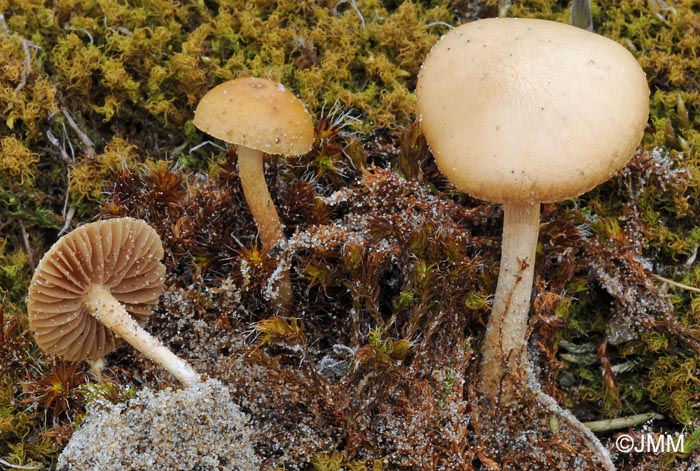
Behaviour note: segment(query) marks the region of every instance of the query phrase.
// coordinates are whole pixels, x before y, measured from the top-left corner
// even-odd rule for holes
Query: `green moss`
[[[10,253],[0,256],[0,275],[3,279],[3,285],[10,287],[18,285],[23,286],[23,277],[27,277],[28,267],[28,257],[25,251],[18,250]],[[6,244],[5,240],[0,239],[0,253]]]
[[[662,332],[652,331],[647,333],[643,334],[642,339],[648,352],[653,353],[663,352],[667,350],[669,343],[667,338]]]
[[[54,454],[59,450],[55,445],[49,449],[44,442],[39,442],[33,431],[38,426],[38,421],[33,410],[25,406],[21,406],[19,402],[19,392],[17,388],[16,379],[4,373],[0,378],[0,457],[9,463],[20,466],[29,465],[34,465],[42,463],[46,457]]]
[[[134,142],[172,148],[182,143],[169,140],[192,116],[193,107],[206,90],[221,81],[241,75],[265,76],[281,81],[295,90],[309,107],[317,113],[324,104],[339,101],[363,114],[365,129],[388,127],[412,116],[415,78],[422,59],[440,33],[426,24],[436,21],[452,22],[455,17],[443,6],[432,7],[406,2],[390,12],[380,2],[363,2],[359,15],[347,7],[338,12],[331,6],[309,2],[282,2],[272,7],[266,2],[232,2],[208,7],[199,2],[187,3],[164,1],[131,4],[108,0],[83,2],[61,1],[46,6],[28,1],[16,2],[6,15],[8,27],[15,35],[3,39],[6,81],[16,84],[23,73],[31,76],[25,92],[36,87],[47,75],[59,102],[85,123],[97,124],[97,145],[109,139],[106,128],[100,129],[99,122],[125,121],[139,123],[142,130]],[[55,114],[55,101],[43,104],[30,116],[21,110],[40,96],[11,97],[19,109],[9,115],[11,129],[21,119],[25,124]],[[26,68],[22,39],[42,48],[41,60],[32,52],[30,69]]]
[[[700,361],[695,357],[687,358],[667,356],[659,358],[651,371],[650,381],[648,389],[651,400],[658,404],[662,411],[670,415],[680,423],[690,426],[694,423],[697,413],[693,407],[693,398],[700,394],[700,387],[698,383],[696,373],[700,367]]]
[[[315,456],[311,463],[314,471],[340,471],[344,470],[351,471],[382,471],[384,469],[384,461],[380,459],[364,461],[354,460],[346,460],[343,453],[320,453]]]
[[[69,190],[76,204],[84,201],[99,201],[103,196],[108,179],[115,171],[124,166],[133,166],[137,160],[136,147],[124,139],[115,136],[105,146],[103,152],[92,158],[82,158],[71,165],[69,172],[70,183]]]
[[[0,161],[0,180],[7,182],[13,181],[20,186],[27,187],[31,187],[36,170],[35,164],[39,161],[39,157],[18,140],[13,134],[0,140],[0,151],[4,157]]]

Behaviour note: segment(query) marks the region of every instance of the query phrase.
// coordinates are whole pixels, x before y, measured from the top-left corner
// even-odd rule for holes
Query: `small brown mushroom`
[[[283,239],[283,230],[264,178],[264,154],[272,154],[286,156],[301,155],[310,151],[314,138],[314,129],[311,117],[301,102],[281,84],[270,80],[258,78],[239,78],[221,84],[211,90],[202,98],[195,111],[194,124],[198,129],[237,147],[240,177],[244,195],[258,227],[263,247],[268,250],[273,248]],[[291,288],[288,271],[284,271],[280,282],[278,298],[284,304],[291,299]]]
[[[550,21],[527,19],[485,19],[463,25],[449,32],[431,50],[420,72],[417,87],[417,102],[422,127],[440,169],[457,188],[480,199],[504,204],[503,243],[498,283],[483,347],[481,385],[486,395],[495,399],[500,391],[504,403],[514,401],[529,375],[527,360],[527,328],[539,225],[540,203],[560,201],[578,196],[608,179],[631,158],[643,135],[648,115],[649,91],[645,74],[635,59],[624,47],[605,37],[571,26]]]
[[[112,351],[117,345],[116,334],[142,352],[145,356],[163,367],[184,384],[188,386],[200,381],[198,374],[185,362],[142,328],[163,290],[165,267],[160,261],[164,254],[160,238],[153,228],[141,220],[130,218],[116,218],[83,225],[57,241],[39,262],[29,288],[28,304],[29,324],[37,343],[44,352],[60,355],[68,360],[98,359]]]

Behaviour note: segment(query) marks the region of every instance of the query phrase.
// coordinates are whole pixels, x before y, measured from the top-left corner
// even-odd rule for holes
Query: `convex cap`
[[[431,50],[419,74],[417,88],[417,104],[423,130],[440,169],[457,188],[483,200],[502,203],[535,203],[560,201],[586,192],[609,178],[629,161],[642,138],[648,115],[649,91],[645,75],[635,59],[624,47],[605,37],[571,26],[550,21],[530,19],[484,19],[463,25],[447,33]]]
[[[270,80],[250,77],[231,80],[223,83],[210,90],[200,101],[195,112],[194,123],[197,128],[217,138],[232,144],[240,145],[270,154],[276,154],[288,156],[305,154],[311,149],[314,138],[314,129],[311,117],[300,100],[281,84]]]
[[[140,324],[145,322],[163,291],[165,268],[161,261],[164,254],[161,241],[155,230],[142,220],[130,218],[117,218],[83,225],[57,241],[42,258],[33,276],[29,289],[28,310],[30,327],[40,348],[46,352],[61,355],[66,359],[75,361],[103,357],[117,346],[114,333],[90,315],[85,304],[85,298],[93,286],[98,285],[108,290]]]

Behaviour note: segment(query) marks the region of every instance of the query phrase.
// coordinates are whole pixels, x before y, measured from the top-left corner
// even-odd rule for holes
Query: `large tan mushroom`
[[[245,198],[256,222],[263,247],[268,250],[274,248],[283,238],[282,226],[264,178],[264,154],[270,154],[286,156],[301,155],[310,151],[314,140],[314,129],[311,117],[299,99],[281,84],[263,78],[239,78],[221,84],[211,90],[202,98],[195,111],[194,123],[197,128],[236,147],[237,151],[241,182]],[[288,271],[284,271],[280,285],[278,297],[284,304],[292,297]]]
[[[417,89],[418,108],[422,127],[440,169],[457,188],[477,198],[503,204],[504,212],[502,255],[498,283],[483,346],[481,386],[486,395],[508,403],[516,399],[529,374],[527,362],[527,328],[539,225],[540,203],[560,201],[578,196],[608,179],[629,161],[642,137],[648,116],[649,91],[645,75],[635,59],[624,47],[609,39],[572,26],[549,21],[529,19],[486,19],[463,25],[449,32],[431,50],[419,74]]]
[[[118,336],[128,342],[148,358],[165,368],[186,386],[200,382],[199,376],[190,366],[142,328],[163,290],[165,267],[160,261],[164,254],[160,238],[153,228],[141,220],[130,218],[116,218],[83,225],[57,241],[41,259],[31,281],[28,300],[29,324],[37,343],[44,352],[56,354],[73,361],[100,358],[116,348]]]

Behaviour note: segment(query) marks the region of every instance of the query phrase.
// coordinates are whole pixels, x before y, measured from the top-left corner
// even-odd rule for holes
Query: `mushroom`
[[[504,215],[502,252],[498,282],[482,350],[481,390],[489,397],[507,404],[513,402],[530,374],[527,358],[527,333],[541,203],[556,202],[578,196],[608,179],[628,162],[642,138],[648,115],[649,90],[644,72],[630,53],[614,41],[575,27],[550,21],[529,19],[485,19],[463,25],[449,32],[431,49],[419,74],[417,86],[417,105],[423,131],[440,169],[457,188],[479,199],[503,204]]]
[[[257,225],[263,247],[268,250],[274,248],[283,238],[282,227],[264,178],[264,154],[273,154],[287,156],[306,154],[311,149],[314,139],[314,129],[311,117],[301,102],[281,84],[270,80],[258,78],[240,78],[220,84],[208,92],[200,101],[195,112],[194,125],[201,130],[230,144],[236,145],[241,183],[246,200]],[[285,304],[291,297],[289,273],[285,270],[280,281],[278,298]]]
[[[165,267],[160,261],[164,254],[160,238],[154,229],[142,220],[125,217],[86,224],[59,239],[41,259],[31,280],[27,305],[30,328],[39,347],[45,352],[59,355],[70,361],[101,358],[117,346],[117,335],[156,363],[162,366],[187,387],[201,381],[199,376],[190,366],[142,328],[163,290]]]

